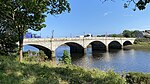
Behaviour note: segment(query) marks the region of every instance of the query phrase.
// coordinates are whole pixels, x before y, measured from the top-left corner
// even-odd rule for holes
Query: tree
[[[126,2],[124,4],[124,8],[128,8],[131,3],[134,3],[135,4],[135,8],[133,10],[135,11],[137,7],[139,10],[144,10],[145,9],[147,4],[150,3],[150,0],[125,0]],[[103,2],[110,1],[116,1],[114,0],[99,0]]]
[[[22,61],[22,53],[23,41],[25,32],[29,29],[37,31],[42,29],[42,28],[46,27],[46,24],[44,24],[46,16],[49,14],[54,15],[60,14],[66,11],[70,11],[69,3],[65,0],[0,0],[0,19],[1,19],[7,23],[8,23],[7,25],[11,26],[14,30],[18,30],[15,32],[17,32],[19,40],[19,60]]]
[[[19,41],[17,39],[17,35],[16,37],[17,33],[9,26],[8,26],[6,22],[4,22],[1,18],[0,21],[0,54],[3,55],[10,55],[11,53],[15,53],[17,50],[17,46],[16,42]]]
[[[131,37],[131,31],[127,30],[124,30],[122,34],[123,34],[124,37]]]
[[[63,55],[62,59],[63,63],[67,64],[71,64],[71,58],[69,54],[65,49]]]
[[[130,5],[131,2],[135,4],[135,8],[133,10],[135,11],[137,7],[139,10],[142,10],[146,8],[146,6],[150,1],[150,0],[138,0],[137,2],[134,0],[127,0],[125,4],[124,5],[125,9],[126,8]]]

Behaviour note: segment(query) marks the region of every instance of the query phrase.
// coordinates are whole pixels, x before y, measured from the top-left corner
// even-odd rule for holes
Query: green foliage
[[[53,64],[50,62],[41,62],[40,64],[37,62],[25,62],[21,63],[16,61],[15,58],[15,56],[12,57],[8,56],[0,56],[0,84],[42,84],[40,83],[49,84],[150,84],[150,74],[133,72],[125,73],[125,75],[126,76],[122,77],[118,74],[112,71],[105,72],[97,69],[84,69],[80,67],[72,65],[57,65]]]
[[[39,53],[40,61],[44,61],[49,57],[45,55],[44,51],[40,50]]]
[[[55,65],[49,62],[41,62],[40,64],[35,62],[25,62],[21,63],[14,60],[10,57],[1,57],[0,55],[0,84],[44,84],[42,83],[47,84],[101,84],[125,84],[125,80],[119,75],[115,73],[112,71],[105,72],[95,69],[94,70],[84,69],[80,67],[71,65]]]
[[[127,2],[124,3],[124,8],[128,8],[131,5],[131,3],[135,5],[134,7],[136,8],[133,8],[133,11],[136,11],[137,7],[139,10],[144,10],[146,7],[150,3],[150,0],[122,0]],[[106,2],[106,1],[113,1],[114,2],[115,0],[99,0],[102,1],[102,3]],[[117,0],[116,0],[117,1]]]
[[[12,31],[12,27],[7,26],[7,23],[2,21],[0,18],[0,54],[3,55],[7,55],[12,53],[16,53],[17,49],[17,44],[15,43],[19,40],[17,38],[17,34],[13,29]]]
[[[20,62],[22,59],[22,53],[23,41],[24,35],[28,29],[34,30],[36,31],[40,30],[45,27],[46,27],[46,24],[44,24],[46,18],[48,14],[53,15],[61,14],[62,13],[66,11],[70,12],[70,9],[68,1],[64,0],[0,0],[0,22],[4,22],[8,24],[6,25],[12,28],[12,30],[13,30],[17,32],[17,34],[19,42],[19,46]]]
[[[124,37],[131,37],[131,32],[128,30],[124,30],[123,33],[122,33]]]
[[[124,37],[130,37],[137,38],[141,36],[142,32],[141,32],[137,30],[132,31],[128,30],[124,30],[122,34],[123,34]]]
[[[28,52],[23,52],[23,56],[26,57],[28,57]]]
[[[150,38],[139,38],[135,39],[135,42],[134,43],[136,44],[145,43],[143,42],[148,43],[150,42]]]
[[[36,52],[32,51],[30,51],[24,52],[24,61],[31,62],[42,62],[46,60],[47,58],[48,60],[48,56],[46,56],[44,52],[41,50],[36,54]],[[32,55],[28,55],[31,54],[32,53]]]
[[[120,34],[109,34],[108,37],[124,37]]]
[[[124,78],[126,78],[126,82],[129,84],[150,84],[150,74],[139,73],[133,72],[129,72],[131,73],[127,73],[126,77]]]
[[[139,10],[144,10],[145,9],[147,4],[149,4],[150,0],[136,0],[138,1],[134,0],[126,0],[126,3],[124,5],[125,8],[129,7],[129,6],[131,3],[131,1],[134,5],[135,3],[135,8],[133,10],[135,11],[137,7]]]
[[[67,51],[65,49],[62,57],[62,59],[63,63],[67,64],[71,64],[71,57]]]

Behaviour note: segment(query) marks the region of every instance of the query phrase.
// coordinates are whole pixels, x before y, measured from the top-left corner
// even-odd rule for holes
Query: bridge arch
[[[123,46],[132,45],[132,42],[128,41],[125,41],[123,44]]]
[[[92,42],[88,44],[88,46],[91,45],[92,51],[105,51],[106,49],[106,45],[101,41],[92,41]]]
[[[44,46],[36,44],[25,44],[31,46],[32,46],[38,49],[43,51],[48,57],[48,59],[51,59],[52,58],[51,54],[52,56],[52,53],[50,49]]]
[[[111,49],[121,49],[122,47],[121,43],[118,41],[112,41],[108,44],[108,48]]]
[[[55,52],[57,48],[65,44],[66,45],[70,47],[70,54],[77,53],[84,53],[84,49],[83,46],[78,43],[74,42],[66,42],[62,44],[61,44],[55,48]]]

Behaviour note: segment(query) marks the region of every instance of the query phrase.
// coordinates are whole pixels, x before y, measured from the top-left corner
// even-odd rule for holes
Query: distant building
[[[91,34],[88,34],[84,35],[84,37],[93,37],[93,35]]]
[[[93,35],[91,34],[87,34],[85,35],[75,36],[79,38],[88,37],[93,37]]]
[[[25,35],[25,38],[41,38],[41,36],[36,35],[38,34],[33,34],[29,32],[28,31]]]
[[[32,33],[27,32],[25,35],[25,38],[32,38]]]
[[[144,30],[146,31],[142,31],[143,35],[150,35],[150,30]]]
[[[144,36],[145,37],[146,37],[150,38],[150,30],[144,30],[146,31],[142,31],[142,32]]]

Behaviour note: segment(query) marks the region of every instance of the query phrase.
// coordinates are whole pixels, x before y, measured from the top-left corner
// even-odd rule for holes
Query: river
[[[84,67],[87,68],[97,68],[101,70],[107,71],[108,70],[114,70],[116,72],[132,72],[130,71],[139,72],[150,72],[150,50],[133,50],[135,49],[125,50],[122,49],[118,50],[112,50],[108,52],[96,51],[98,52],[92,52],[91,48],[87,48],[87,53],[85,55],[77,54],[73,54],[72,61],[72,63],[78,66]],[[63,51],[66,50],[69,52],[69,47],[65,46],[60,46],[56,51],[56,60],[58,63],[58,59],[63,55]]]

